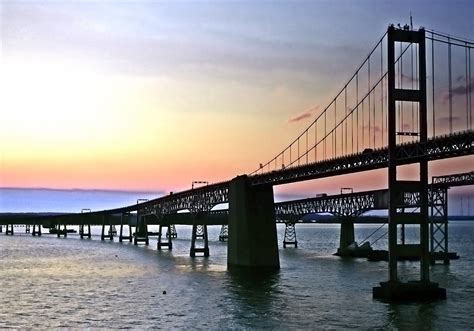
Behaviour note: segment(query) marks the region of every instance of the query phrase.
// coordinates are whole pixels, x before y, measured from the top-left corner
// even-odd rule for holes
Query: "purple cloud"
[[[289,118],[288,121],[288,123],[293,123],[298,122],[307,118],[311,117],[316,114],[320,107],[318,106],[316,106],[312,108],[299,114]]]
[[[451,89],[451,93],[448,91],[445,92],[442,97],[442,101],[445,103],[448,101],[450,96],[452,97],[457,96],[463,96],[470,92],[474,91],[474,78],[471,78],[470,82],[464,85],[462,84]]]

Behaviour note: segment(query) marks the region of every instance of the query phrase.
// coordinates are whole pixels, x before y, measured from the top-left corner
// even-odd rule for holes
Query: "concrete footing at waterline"
[[[228,264],[229,268],[236,267],[269,268],[279,269],[280,265],[279,258],[273,191],[273,186],[252,186],[247,176],[243,175],[235,178],[231,181],[229,188],[229,218],[228,241]]]
[[[381,282],[379,287],[373,287],[373,298],[389,302],[423,302],[441,300],[445,300],[447,296],[446,293],[446,289],[440,288],[438,284],[433,282],[416,281],[404,282]]]

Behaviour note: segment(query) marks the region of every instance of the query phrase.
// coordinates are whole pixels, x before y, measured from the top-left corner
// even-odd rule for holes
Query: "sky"
[[[251,171],[278,153],[310,123],[317,111],[305,117],[307,109],[322,109],[344,84],[391,23],[408,23],[411,12],[415,28],[421,26],[474,40],[474,1],[452,1],[196,1],[0,1],[0,187],[33,188],[175,191],[190,188],[192,180],[219,182]],[[373,172],[285,186],[277,189],[281,195],[300,197],[322,192],[337,192],[340,187],[350,186],[360,190],[386,187],[386,169]],[[465,158],[438,162],[430,167],[431,174],[445,174],[472,170],[473,156]],[[408,177],[416,171],[409,167],[404,171]]]

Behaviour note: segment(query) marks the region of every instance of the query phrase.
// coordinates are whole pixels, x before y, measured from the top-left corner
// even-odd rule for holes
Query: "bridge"
[[[374,288],[373,297],[391,300],[404,299],[408,300],[445,298],[447,292],[429,279],[430,247],[443,247],[447,253],[447,241],[435,239],[439,233],[447,233],[446,187],[442,181],[454,183],[447,178],[434,180],[430,190],[428,182],[428,163],[435,160],[472,156],[474,148],[472,125],[472,96],[471,51],[474,46],[473,42],[422,28],[416,31],[407,27],[397,28],[392,25],[371,50],[360,66],[316,119],[284,149],[248,175],[239,176],[231,180],[175,193],[156,199],[121,208],[88,213],[52,216],[47,219],[56,224],[79,224],[84,235],[84,225],[113,223],[117,214],[121,224],[131,224],[130,218],[136,218],[134,243],[149,243],[147,224],[160,224],[158,247],[172,247],[171,240],[161,242],[163,228],[172,233],[172,224],[165,220],[174,218],[179,211],[188,210],[193,218],[191,256],[200,253],[209,254],[208,247],[196,247],[195,242],[200,238],[207,239],[207,224],[201,215],[218,220],[225,212],[208,213],[217,205],[228,202],[228,267],[279,268],[279,261],[275,221],[275,215],[281,215],[285,205],[274,204],[273,186],[384,168],[388,168],[388,188],[385,192],[359,193],[352,195],[310,201],[314,206],[325,201],[339,204],[340,208],[354,211],[352,200],[371,202],[371,208],[377,207],[376,202],[383,195],[388,215],[389,259],[389,280]],[[420,279],[415,282],[403,283],[398,278],[398,259],[408,249],[420,259]],[[397,229],[407,223],[407,219],[420,228],[419,244],[408,246],[399,242]],[[398,167],[409,164],[418,165],[418,180],[402,181],[397,178]],[[304,202],[287,202],[287,208],[296,208]],[[430,216],[443,221],[429,223]],[[410,206],[404,198],[409,196],[412,202]],[[452,78],[459,73],[463,73],[456,79]]]

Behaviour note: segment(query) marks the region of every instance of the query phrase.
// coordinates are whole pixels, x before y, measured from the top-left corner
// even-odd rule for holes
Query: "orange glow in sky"
[[[298,118],[305,109],[325,106],[350,75],[388,24],[407,14],[387,9],[388,3],[374,8],[385,14],[377,18],[360,8],[337,9],[320,3],[303,3],[292,12],[286,6],[232,4],[217,7],[211,3],[192,4],[154,3],[141,2],[135,5],[119,2],[94,3],[41,1],[37,2],[2,2],[0,14],[1,28],[0,95],[0,187],[32,187],[175,191],[188,188],[193,180],[222,181],[253,170],[282,150],[315,116]],[[360,189],[385,186],[385,171],[328,181],[313,181],[299,186],[302,193],[338,190],[349,179]],[[469,158],[433,166],[434,173],[457,169],[469,171],[473,160]],[[439,15],[414,6],[412,10],[429,25]],[[459,19],[458,35],[472,30],[472,21]],[[338,26],[328,29],[330,19],[345,14],[348,20],[338,20]],[[352,40],[350,34],[361,36],[360,31],[368,31],[359,41]],[[292,186],[279,188],[280,192],[291,194]],[[372,6],[368,0],[360,6]]]

